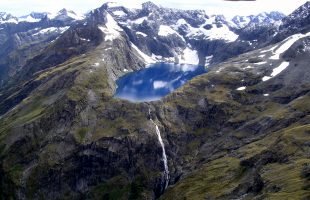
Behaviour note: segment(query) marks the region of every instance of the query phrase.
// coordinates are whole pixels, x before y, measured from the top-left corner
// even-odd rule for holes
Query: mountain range
[[[33,12],[27,16],[15,17],[7,13],[0,13],[0,125],[0,199],[305,199],[310,198],[309,189],[310,164],[309,160],[310,102],[310,1],[287,16],[278,12],[262,13],[255,16],[236,16],[228,20],[222,15],[209,15],[202,10],[182,10],[161,7],[151,2],[145,2],[140,9],[129,9],[116,3],[106,3],[84,15],[64,9],[55,14]],[[158,62],[207,66],[208,72],[195,78],[159,101],[135,103],[115,98],[116,80],[129,72],[137,71]]]

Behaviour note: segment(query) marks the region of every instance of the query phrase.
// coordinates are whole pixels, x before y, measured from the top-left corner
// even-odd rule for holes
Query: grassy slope
[[[251,169],[239,164],[244,160],[258,157],[265,152],[279,152],[288,159],[284,162],[273,162],[255,166],[264,183],[264,187],[258,194],[249,194],[248,198],[292,199],[300,199],[308,197],[309,177],[304,177],[303,173],[309,160],[307,156],[309,149],[307,143],[310,128],[307,124],[308,117],[289,123],[289,126],[281,126],[288,119],[294,119],[295,114],[301,113],[309,115],[310,109],[308,103],[310,98],[307,94],[286,104],[281,104],[259,94],[251,92],[260,87],[250,81],[262,78],[258,74],[240,70],[238,67],[222,64],[227,68],[219,73],[215,70],[194,79],[160,102],[154,104],[163,114],[159,114],[161,123],[172,134],[188,133],[196,137],[180,149],[180,155],[189,165],[202,158],[199,151],[204,139],[212,137],[216,140],[215,134],[222,128],[229,129],[223,133],[240,140],[248,138],[250,134],[246,125],[257,125],[265,119],[269,118],[276,122],[274,127],[269,127],[262,136],[243,146],[223,141],[222,145],[223,151],[218,153],[219,157],[204,163],[199,163],[199,168],[186,176],[167,190],[161,199],[229,199],[234,191],[250,177]],[[73,117],[73,124],[70,131],[77,144],[88,144],[105,137],[112,137],[136,135],[139,129],[145,128],[147,121],[142,105],[114,99],[112,97],[112,91],[109,86],[106,67],[103,63],[93,72],[92,65],[97,62],[98,55],[84,56],[72,59],[59,66],[37,73],[36,79],[45,83],[0,121],[0,139],[11,133],[19,135],[18,131],[21,127],[51,116],[55,113],[66,110],[68,104],[74,103],[77,113]],[[95,187],[92,192],[100,197],[108,195],[110,199],[125,199],[131,195],[136,195],[140,198],[149,191],[140,191],[144,180],[132,183],[123,177],[115,177],[108,181]],[[39,158],[46,168],[55,166],[57,162],[57,148],[49,144]],[[22,168],[13,158],[6,160],[4,167],[12,181],[18,186]],[[220,113],[200,113],[200,99],[208,99],[206,104],[220,108]],[[196,122],[205,122],[206,126],[197,127],[183,119],[174,119],[169,112],[176,110],[181,117],[188,115]],[[242,84],[242,78],[249,86],[246,91],[236,91]],[[63,82],[66,75],[73,78],[71,84]],[[227,152],[225,146],[239,147]],[[208,124],[204,119],[209,116],[213,124]],[[194,111],[192,115],[179,110]],[[5,147],[0,146],[3,152]],[[234,130],[234,126],[239,128]]]

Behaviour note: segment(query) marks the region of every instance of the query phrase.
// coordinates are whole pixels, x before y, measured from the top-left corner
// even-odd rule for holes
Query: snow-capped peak
[[[238,16],[238,15],[234,17],[230,20],[232,25],[237,28],[243,28],[251,24],[260,24],[264,23],[271,24],[281,20],[285,15],[279,12],[274,11],[269,13],[266,12],[260,13],[257,15],[242,16]]]
[[[49,13],[48,16],[49,19],[59,20],[63,21],[61,20],[81,20],[85,18],[85,16],[83,15],[78,14],[71,10],[68,10],[64,8],[65,9],[63,9],[56,13]]]
[[[43,13],[37,12],[33,12],[28,15],[23,16],[18,18],[18,21],[21,22],[37,22],[41,20],[47,16],[49,14],[46,12],[41,12]]]
[[[8,14],[10,13],[0,12],[0,24],[5,23],[12,23],[17,24],[18,22],[18,18],[13,16],[14,15]]]
[[[105,27],[101,26],[99,26],[99,28],[105,35],[105,41],[112,41],[120,36],[120,31],[122,31],[122,30],[118,25],[117,23],[111,15],[107,13],[106,18],[107,21],[106,22]]]
[[[144,3],[143,2],[142,7],[143,9],[151,11],[151,10],[155,10],[159,8],[157,5],[152,2],[149,1]]]

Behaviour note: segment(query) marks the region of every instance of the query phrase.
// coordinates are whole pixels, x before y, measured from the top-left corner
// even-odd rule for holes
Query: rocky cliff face
[[[237,52],[233,51],[234,42],[227,43],[217,35],[211,35],[217,39],[206,38],[205,32],[200,33],[202,24],[205,30],[231,26],[220,16],[212,16],[210,24],[202,11],[184,11],[161,8],[151,3],[146,3],[141,10],[130,10],[123,7],[107,4],[89,13],[84,21],[74,23],[52,43],[47,45],[27,61],[0,92],[0,197],[4,199],[182,199],[259,199],[308,198],[309,163],[307,158],[309,131],[309,67],[309,34],[293,34],[277,43],[242,54],[247,48],[242,48]],[[149,103],[133,103],[113,98],[116,79],[128,71],[136,70],[158,60],[186,60],[179,55],[185,48],[187,52],[197,51],[199,63],[211,54],[203,53],[213,51],[213,62],[222,62],[212,67],[209,72],[194,79],[162,100]],[[158,129],[165,147],[169,173],[168,188],[165,187],[166,179],[162,148],[158,138]],[[228,55],[215,53],[229,43],[232,49],[226,51]],[[195,42],[195,37],[202,37],[201,42]],[[179,22],[178,27],[170,27],[175,22]],[[240,45],[249,42],[238,40]],[[192,34],[191,30],[197,30],[197,34]],[[157,49],[159,54],[152,56]],[[229,33],[236,31],[229,28]],[[228,60],[233,54],[237,56]]]
[[[293,13],[286,17],[282,19],[282,22],[280,27],[279,28],[279,34],[273,40],[277,42],[282,40],[290,35],[301,32],[305,33],[309,32],[310,28],[309,25],[310,19],[309,15],[310,3],[309,1],[294,11]]]
[[[113,17],[132,43],[152,62],[160,61],[204,65],[208,66],[220,62],[237,55],[263,46],[267,39],[277,31],[277,24],[284,15],[275,12],[271,13],[264,13],[257,16],[237,17],[232,20],[227,19],[223,16],[207,15],[203,10],[181,10],[162,8],[150,2],[142,4],[142,9],[128,9],[120,5],[112,3],[106,3],[100,8],[96,9],[85,16],[81,16],[72,11],[64,9],[55,14],[47,13],[33,13],[18,18],[5,13],[1,13],[0,30],[0,43],[3,47],[0,51],[0,87],[4,87],[6,82],[25,66],[29,60],[38,55],[67,30],[71,27],[80,26],[88,23],[88,28],[95,28],[99,22],[104,20],[103,10],[107,12]]]
[[[67,30],[70,26],[74,26],[78,20],[84,19],[71,11],[62,10],[56,14],[44,13],[36,13],[34,12],[28,15],[18,18],[8,14],[4,13],[1,14],[2,17],[0,21],[0,44],[2,47],[0,51],[0,87],[3,87],[5,83],[19,71],[23,66],[27,65],[27,61],[39,54]]]

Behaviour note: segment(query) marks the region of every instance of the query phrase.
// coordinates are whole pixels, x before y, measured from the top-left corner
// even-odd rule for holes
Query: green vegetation
[[[128,195],[130,191],[130,184],[129,184],[127,179],[121,176],[118,176],[111,179],[106,183],[100,184],[93,189],[91,193],[92,195],[91,199],[99,200],[103,199],[112,200],[124,200],[128,199]]]
[[[210,199],[222,197],[231,192],[239,183],[240,177],[243,172],[239,164],[239,159],[234,158],[230,157],[226,157],[211,162],[207,164],[184,179],[178,183],[172,188],[168,189],[161,199],[176,199],[174,200],[183,199],[193,200]]]
[[[92,190],[89,196],[90,199],[101,200],[101,199],[112,200],[135,200],[144,199],[144,193],[145,185],[145,181],[146,180],[141,177],[137,177],[134,181],[130,183],[125,177],[121,176],[116,176],[109,180],[105,183],[100,184],[94,188]]]
[[[78,142],[83,143],[84,140],[86,135],[89,130],[87,127],[83,127],[79,128],[76,132],[75,137]]]
[[[22,166],[20,165],[14,165],[16,166],[12,166],[9,170],[8,173],[10,178],[13,182],[16,185],[20,185],[20,178],[22,174]]]
[[[169,187],[161,199],[191,200],[210,199],[234,199],[238,192],[249,193],[247,198],[278,199],[301,199],[309,197],[309,181],[304,168],[310,161],[307,154],[310,150],[308,143],[310,126],[306,124],[309,120],[309,94],[290,100],[291,91],[278,90],[272,85],[263,85],[260,75],[241,69],[236,62],[222,64],[220,72],[213,71],[195,78],[162,100],[154,103],[132,103],[113,98],[113,91],[105,62],[99,61],[100,65],[95,68],[91,66],[97,62],[102,52],[92,55],[75,57],[58,66],[35,73],[35,80],[43,83],[38,87],[13,110],[0,120],[0,154],[3,159],[3,170],[16,186],[20,185],[20,176],[33,160],[39,163],[29,171],[29,177],[26,181],[27,196],[30,200],[35,197],[44,197],[44,193],[40,190],[42,180],[46,179],[51,171],[60,169],[70,173],[75,172],[75,166],[80,160],[80,149],[91,147],[95,155],[90,164],[101,166],[100,162],[111,162],[111,166],[120,168],[121,174],[106,181],[97,176],[98,171],[86,168],[81,170],[90,176],[92,190],[87,194],[89,199],[147,199],[154,196],[152,188],[160,179],[162,173],[152,167],[148,161],[157,157],[158,149],[153,149],[152,145],[156,144],[153,125],[147,117],[148,106],[154,111],[154,119],[164,133],[171,176],[182,175],[175,185]],[[240,190],[243,186],[251,185],[256,173],[264,184],[258,193]],[[69,199],[78,192],[66,185],[62,192]],[[18,150],[9,146],[20,140],[24,142]],[[124,58],[119,52],[114,55],[119,62]],[[243,84],[247,85],[247,89],[243,91],[235,90]],[[63,176],[62,181],[77,181],[69,177]],[[22,165],[18,164],[27,155],[27,163]],[[249,59],[251,63],[260,62],[259,58]],[[289,103],[280,102],[277,98],[288,99]],[[251,167],[242,164],[245,160],[251,162]],[[25,133],[20,129],[24,127],[30,128]],[[269,97],[263,96],[265,91],[271,93]],[[18,90],[12,97],[20,95]],[[177,176],[170,180],[177,180]],[[116,145],[109,148],[110,144]],[[64,81],[64,76],[68,82]],[[29,137],[23,141],[24,137]]]

